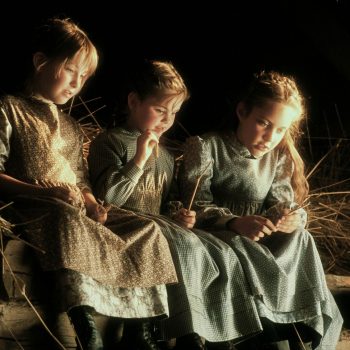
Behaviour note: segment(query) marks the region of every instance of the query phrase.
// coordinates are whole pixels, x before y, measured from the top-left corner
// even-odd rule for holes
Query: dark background
[[[17,3],[9,4],[9,9],[3,11],[0,23],[1,39],[1,68],[0,91],[11,92],[18,87],[24,76],[24,63],[28,56],[28,45],[30,32],[46,18],[56,15],[71,17],[87,32],[100,51],[101,58],[99,69],[84,91],[84,98],[103,97],[98,103],[108,105],[96,115],[105,123],[110,119],[113,103],[118,90],[123,72],[132,61],[141,58],[155,58],[171,60],[184,77],[190,89],[192,97],[179,115],[179,119],[193,135],[215,127],[226,109],[227,92],[235,89],[247,74],[262,69],[275,69],[295,76],[303,90],[308,102],[310,134],[314,137],[347,137],[350,132],[349,108],[350,84],[350,35],[349,6],[345,0],[331,0],[322,2],[282,0],[277,2],[259,2],[245,1],[243,6],[238,2],[226,4],[211,1],[209,5],[198,4],[182,5],[178,2],[132,2],[107,5],[99,1],[92,3],[34,3],[27,7]],[[180,138],[186,135],[175,125],[175,135]]]

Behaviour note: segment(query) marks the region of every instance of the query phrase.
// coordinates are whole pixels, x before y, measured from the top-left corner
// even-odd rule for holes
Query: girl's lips
[[[265,145],[260,145],[262,144],[258,145],[260,144],[254,146],[254,147],[262,151],[266,151],[269,150],[269,147]]]

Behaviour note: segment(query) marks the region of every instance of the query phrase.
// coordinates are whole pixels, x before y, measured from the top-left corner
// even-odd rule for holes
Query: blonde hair
[[[48,20],[45,24],[39,27],[35,35],[32,49],[32,53],[41,52],[47,57],[47,61],[43,63],[54,61],[58,61],[57,75],[68,60],[72,59],[78,55],[82,57],[82,65],[87,71],[87,78],[91,76],[96,70],[98,62],[98,54],[95,47],[85,32],[81,29],[69,18],[63,19],[53,18]]]
[[[141,99],[143,99],[149,96],[159,94],[168,94],[181,95],[185,101],[189,98],[189,93],[183,79],[171,62],[153,60],[149,61],[144,61],[144,62],[134,76],[131,82],[130,91],[136,92]]]
[[[304,163],[297,149],[298,144],[302,135],[301,130],[301,124],[306,116],[304,99],[293,78],[273,71],[267,72],[263,71],[255,75],[254,79],[241,101],[245,104],[248,112],[255,106],[263,105],[267,101],[272,101],[284,104],[296,108],[299,112],[299,116],[288,129],[279,145],[277,147],[284,152],[288,153],[294,164],[294,170],[292,175],[291,182],[294,191],[296,202],[302,203],[307,196],[309,189],[308,183],[305,176],[305,168]]]

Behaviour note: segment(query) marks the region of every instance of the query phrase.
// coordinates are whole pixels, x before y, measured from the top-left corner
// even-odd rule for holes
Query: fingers
[[[156,144],[160,143],[157,135],[153,132],[149,130],[146,130],[143,135],[147,138],[145,140],[149,143],[147,144],[153,148]]]
[[[277,231],[277,227],[269,219],[264,217],[258,216],[257,219],[263,226],[261,229],[262,231],[267,233],[268,234],[272,234],[270,233],[275,232]]]
[[[182,208],[177,212],[180,214],[184,216],[193,217],[197,216],[196,215],[196,212],[192,210],[187,210],[186,208]]]
[[[181,208],[178,212],[175,218],[175,220],[181,224],[183,226],[190,229],[194,227],[196,221],[195,216],[196,218],[196,212],[194,211],[190,211],[184,208]]]
[[[291,233],[298,228],[298,227],[301,223],[301,219],[299,214],[295,212],[295,213],[282,217],[281,221],[277,227],[279,231],[287,233]]]

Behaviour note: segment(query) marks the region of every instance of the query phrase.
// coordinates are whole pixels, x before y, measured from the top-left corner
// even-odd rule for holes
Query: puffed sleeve
[[[143,172],[131,159],[129,162],[124,162],[126,150],[121,141],[110,133],[105,132],[100,135],[92,142],[88,158],[90,177],[93,187],[94,192],[96,197],[114,205],[120,206],[124,205],[133,192]]]
[[[293,174],[294,168],[294,164],[290,156],[285,153],[280,153],[276,170],[272,185],[265,200],[265,206],[266,210],[265,215],[275,220],[280,217],[282,209],[294,209],[299,205],[295,202],[294,195],[294,191],[291,184],[291,179]],[[301,226],[305,227],[307,220],[307,214],[305,210],[301,208],[297,210],[297,211],[301,217]]]
[[[213,200],[213,195],[211,191],[211,184],[213,173],[214,160],[209,146],[206,141],[197,136],[189,138],[186,142],[183,161],[179,175],[179,182],[180,194],[186,208],[189,206],[199,175],[201,177],[196,194],[194,199],[192,208],[196,211],[196,226],[202,228],[226,229],[227,222],[238,216],[232,214],[228,208],[218,207]]]
[[[10,140],[12,132],[12,128],[7,116],[7,113],[5,105],[0,100],[0,173],[4,173],[5,171],[5,164],[9,156],[10,150]]]

